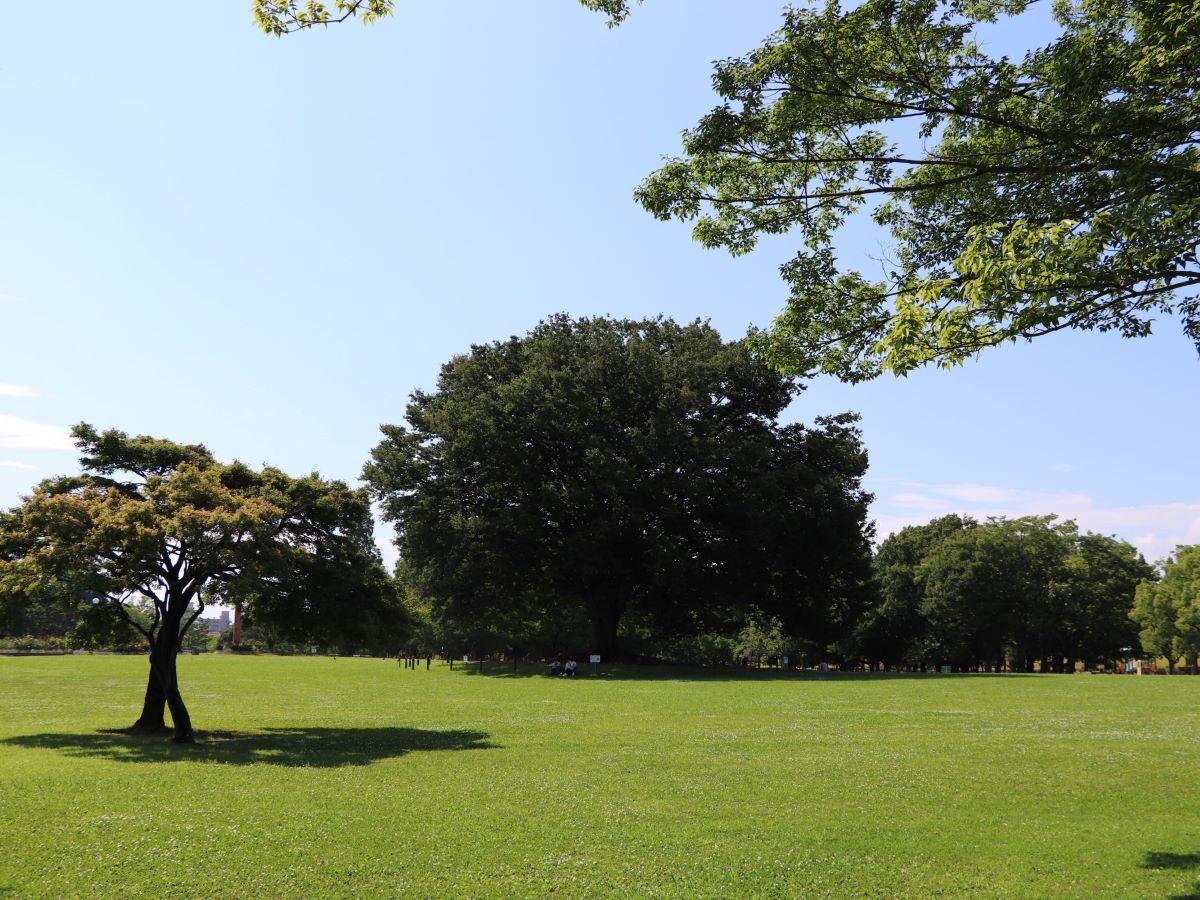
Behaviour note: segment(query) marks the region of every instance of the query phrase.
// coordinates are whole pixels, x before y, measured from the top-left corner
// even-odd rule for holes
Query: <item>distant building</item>
[[[210,618],[205,620],[207,624],[207,629],[209,634],[219,634],[223,632],[231,626],[231,617],[228,610],[224,610],[215,618]]]

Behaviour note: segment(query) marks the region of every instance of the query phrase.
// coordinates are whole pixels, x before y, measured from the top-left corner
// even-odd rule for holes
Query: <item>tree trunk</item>
[[[160,696],[170,712],[174,728],[173,739],[175,743],[193,743],[195,738],[189,714],[178,688],[177,661],[179,623],[168,618],[163,624],[155,638],[151,653],[151,677],[157,682],[156,697]],[[157,710],[161,721],[161,705]],[[147,693],[148,699],[152,689],[148,687]]]
[[[620,619],[626,603],[613,600],[600,600],[589,603],[589,613],[592,635],[593,652],[599,654],[607,662],[615,655],[617,648],[617,635]]]
[[[129,730],[135,733],[148,734],[165,733],[168,729],[165,723],[166,696],[163,690],[160,679],[155,669],[153,651],[150,656],[150,668],[142,713],[140,717]]]
[[[177,655],[174,645],[165,652],[165,674],[163,684],[166,695],[166,702],[171,714],[174,727],[173,741],[177,743],[193,743],[195,738],[189,714],[178,688],[177,663]]]
[[[1032,661],[1028,655],[1025,644],[1022,643],[1015,646],[1012,656],[1011,672],[1025,672],[1032,671]]]

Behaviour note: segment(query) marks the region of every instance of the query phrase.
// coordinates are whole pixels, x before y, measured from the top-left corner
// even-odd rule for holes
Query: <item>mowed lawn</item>
[[[393,660],[205,656],[182,659],[182,681],[204,743],[190,748],[103,732],[134,720],[146,674],[144,659],[114,657],[0,658],[0,895],[435,896],[1186,896],[1200,891],[1200,678],[1072,676],[708,676],[679,672],[597,674],[574,680],[401,668]]]

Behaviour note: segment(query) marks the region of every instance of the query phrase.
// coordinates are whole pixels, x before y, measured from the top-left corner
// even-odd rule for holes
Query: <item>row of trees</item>
[[[20,506],[0,514],[0,606],[9,618],[52,606],[98,635],[107,628],[143,639],[151,660],[139,730],[162,730],[169,707],[177,741],[192,739],[190,719],[179,688],[175,659],[209,601],[236,604],[270,640],[394,652],[406,643],[415,649],[539,655],[561,652],[639,655],[693,663],[782,655],[874,665],[1029,669],[1037,659],[1050,671],[1121,656],[1138,638],[1130,617],[1135,587],[1155,574],[1129,544],[1042,518],[980,522],[950,516],[891,536],[872,557],[865,452],[853,414],[818,417],[812,426],[780,421],[802,387],[756,358],[744,341],[725,342],[708,323],[554,316],[523,337],[473,347],[444,365],[434,391],[413,393],[404,425],[387,425],[362,474],[367,487],[217,461],[205,447],[76,426],[82,473],[43,481]],[[1196,622],[1195,557],[1182,553],[1161,584],[1144,587],[1138,601],[1148,648],[1190,650]],[[394,576],[385,571],[373,542],[372,496],[394,527],[402,561]]]
[[[1192,660],[1194,672],[1200,673],[1200,545],[1179,547],[1164,565],[1161,581],[1147,580],[1138,586],[1133,615],[1140,627],[1139,641],[1148,653],[1165,657],[1172,672],[1179,657]]]
[[[850,665],[1063,671],[1137,654],[1138,631],[1131,614],[1136,588],[1157,575],[1130,544],[1045,517],[983,522],[951,516],[889,536],[872,558],[866,494],[860,486],[867,460],[851,415],[819,418],[815,427],[779,424],[779,416],[798,388],[750,354],[742,341],[726,345],[707,324],[554,317],[523,338],[479,346],[444,366],[435,391],[414,393],[405,425],[388,426],[363,475],[395,527],[403,564],[398,573],[418,627],[412,648],[539,656],[570,649],[708,663],[788,653],[799,659],[831,659]]]
[[[1155,578],[1155,572],[1129,543],[1107,536],[1079,532],[1074,522],[1058,523],[1053,516],[978,521],[953,515],[901,530],[882,542],[875,557],[877,602],[857,628],[849,647],[873,664],[903,667],[950,665],[963,669],[1032,671],[1036,662],[1042,671],[1073,671],[1077,661],[1092,665],[1117,661],[1137,654],[1137,628],[1131,616],[1137,586]]]

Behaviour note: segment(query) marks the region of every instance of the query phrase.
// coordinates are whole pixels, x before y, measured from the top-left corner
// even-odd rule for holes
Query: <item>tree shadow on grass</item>
[[[1169,869],[1183,872],[1200,870],[1200,853],[1184,853],[1148,851],[1140,867],[1144,869],[1160,870]],[[1171,900],[1200,900],[1200,881],[1197,881],[1192,890],[1187,893],[1172,895]]]
[[[833,682],[849,684],[868,684],[891,680],[986,679],[1019,679],[1044,677],[1034,673],[979,673],[802,671],[773,668],[756,669],[727,666],[701,667],[629,663],[593,666],[587,663],[580,663],[576,680],[642,681],[697,681],[720,682],[792,681]],[[469,663],[455,663],[454,674],[464,676],[481,676],[500,679],[541,678],[562,678],[549,674],[548,663],[520,664],[514,669],[511,663],[486,662],[481,670],[477,661]],[[425,671],[422,665],[415,674]]]
[[[402,756],[411,752],[491,749],[499,746],[488,741],[486,733],[463,730],[429,730],[391,727],[361,728],[296,727],[292,728],[269,728],[259,732],[197,731],[197,744],[176,745],[168,739],[137,735],[121,730],[104,730],[88,733],[49,733],[9,737],[0,743],[28,748],[56,750],[70,757],[103,758],[124,762],[168,762],[191,761],[240,765],[267,764],[288,767],[326,768],[365,765],[384,759]]]

